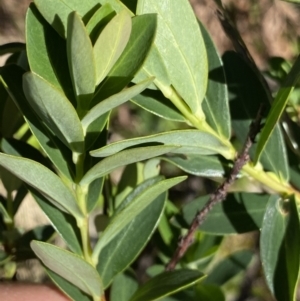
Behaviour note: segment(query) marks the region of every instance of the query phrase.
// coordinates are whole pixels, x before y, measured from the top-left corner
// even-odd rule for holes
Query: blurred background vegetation
[[[288,62],[293,60],[299,52],[300,40],[300,5],[295,5],[277,0],[222,0],[229,15],[242,37],[259,69],[267,73],[275,69],[274,64],[283,60],[273,58],[282,58]],[[139,108],[131,103],[127,103],[114,112],[114,117],[111,123],[111,140],[116,140],[155,133],[170,129],[179,128],[183,125],[161,119]],[[30,2],[29,0],[0,0],[0,45],[10,42],[24,42],[24,23],[26,10]],[[227,300],[244,301],[264,301],[273,300],[266,287],[261,272],[261,268],[255,261],[242,278],[235,278],[226,285],[229,298],[231,289],[235,297]],[[216,13],[217,6],[214,0],[190,0],[198,17],[207,28],[221,54],[228,50],[233,49],[233,45],[222,29]],[[191,176],[189,180],[178,186],[169,194],[173,202],[188,201],[202,194],[210,192],[215,186],[212,182]],[[18,213],[16,225],[25,230],[31,229],[38,225],[49,223],[43,214],[30,198],[22,204]],[[221,256],[225,256],[229,253],[252,245],[254,249],[258,236],[256,232],[242,235],[229,236],[223,239]],[[18,275],[18,280],[41,281],[43,273],[34,260],[19,266]],[[136,270],[145,270],[152,260],[150,251],[142,254]],[[235,293],[237,286],[243,291],[243,284],[247,290],[247,282],[251,281],[251,288],[255,297],[243,297],[242,292],[237,298]],[[182,173],[175,168],[165,164],[162,168],[164,173],[168,176]],[[268,82],[272,91],[276,91],[277,83],[269,77]],[[121,172],[114,175],[113,181],[117,182]],[[0,67],[5,61],[6,57],[0,57]]]

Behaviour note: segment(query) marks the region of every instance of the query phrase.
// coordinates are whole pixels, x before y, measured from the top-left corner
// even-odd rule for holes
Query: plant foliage
[[[157,0],[122,1],[118,0],[87,1],[35,0],[28,8],[26,19],[26,63],[17,57],[25,55],[23,44],[15,43],[0,46],[0,55],[13,52],[17,60],[0,68],[0,105],[1,129],[0,176],[7,195],[0,197],[0,264],[7,278],[12,278],[16,270],[16,262],[36,257],[40,259],[49,277],[71,300],[78,301],[210,300],[225,300],[224,284],[245,271],[256,253],[252,246],[224,255],[222,251],[223,236],[260,230],[260,254],[267,285],[277,301],[295,301],[300,264],[300,235],[299,212],[300,192],[295,184],[300,179],[299,160],[299,116],[291,113],[291,109],[299,110],[299,57],[287,73],[276,78],[281,85],[271,105],[270,93],[255,69],[235,51],[220,56],[207,30],[195,16],[188,0],[165,1]],[[197,231],[190,248],[177,264],[176,270],[164,271],[178,244],[177,240],[189,227],[197,212],[206,206],[210,190],[205,188],[194,200],[176,206],[168,192],[191,176],[203,177],[218,182],[225,179],[247,137],[250,123],[254,120],[261,103],[265,106],[264,116],[265,124],[255,146],[250,152],[251,161],[245,164],[226,200],[213,208]],[[111,142],[108,131],[114,131],[115,110],[123,104],[133,107],[143,116],[152,116],[157,124],[163,124],[163,131],[150,131],[151,125],[142,119],[149,131],[142,134],[132,134],[118,141]],[[15,227],[15,216],[28,191],[48,217],[52,226],[38,227],[25,233]],[[140,255],[152,246],[156,252],[147,271],[148,279],[142,284],[135,270]],[[175,168],[180,176],[167,176],[159,170],[161,165],[167,168]],[[54,232],[64,240],[67,250],[53,245]],[[96,224],[97,234],[92,243],[90,228],[91,221]],[[120,181],[114,181],[111,174],[116,171],[120,174]],[[284,132],[281,126],[284,114]],[[274,71],[270,65],[269,75]]]

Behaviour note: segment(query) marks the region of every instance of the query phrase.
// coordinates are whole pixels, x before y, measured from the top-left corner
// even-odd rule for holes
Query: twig
[[[262,112],[264,106],[261,105],[256,118],[254,122],[251,123],[248,135],[246,141],[242,150],[234,162],[234,165],[229,175],[226,180],[222,183],[210,197],[208,201],[201,211],[197,213],[189,229],[187,234],[181,238],[177,248],[172,258],[166,267],[166,271],[173,270],[179,261],[183,256],[189,247],[193,242],[195,233],[199,226],[203,224],[208,214],[213,208],[216,205],[225,199],[228,193],[228,189],[231,184],[235,181],[240,171],[244,165],[250,160],[249,153],[250,148],[255,141],[255,137],[259,132],[261,128]]]

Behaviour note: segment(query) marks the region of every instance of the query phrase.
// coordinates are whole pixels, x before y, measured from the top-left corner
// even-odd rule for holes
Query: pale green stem
[[[77,221],[78,226],[80,230],[82,242],[83,252],[85,260],[92,264],[93,264],[91,256],[92,254],[90,238],[89,231],[89,215],[87,211],[86,202],[87,195],[88,191],[87,187],[82,187],[79,183],[83,176],[84,172],[84,162],[85,154],[73,153],[73,161],[76,167],[76,177],[75,182],[76,188],[75,186],[76,197],[78,205],[82,212],[84,217]]]
[[[165,96],[170,99],[173,103],[193,126],[199,130],[209,133],[215,137],[228,147],[228,151],[226,154],[222,154],[225,158],[230,160],[234,160],[237,155],[237,152],[233,145],[225,138],[221,136],[213,129],[208,125],[206,121],[199,118],[193,114],[187,105],[184,101],[176,92],[172,87],[162,85],[158,82],[155,83]],[[272,190],[277,193],[284,195],[289,195],[294,194],[298,202],[300,203],[300,192],[295,189],[288,183],[283,183],[277,178],[272,176],[265,171],[256,169],[251,163],[247,163],[242,169],[243,172],[264,185]]]
[[[282,195],[289,195],[293,194],[297,197],[296,198],[300,200],[300,192],[292,187],[289,183],[285,182],[285,183],[282,182],[278,179],[272,176],[266,172],[262,170],[257,169],[249,163],[242,168],[242,171],[250,176],[254,179],[273,190],[273,191]]]
[[[234,160],[236,151],[231,144],[227,139],[221,136],[213,129],[209,125],[205,120],[200,118],[195,114],[192,113],[190,109],[184,101],[172,87],[163,85],[158,82],[154,82],[162,92],[164,96],[171,100],[172,102],[179,110],[190,123],[192,125],[199,130],[210,134],[216,138],[224,145],[229,149],[229,150],[221,154],[228,160]]]

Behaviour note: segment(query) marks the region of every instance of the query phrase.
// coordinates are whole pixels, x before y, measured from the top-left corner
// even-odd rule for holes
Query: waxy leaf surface
[[[94,47],[94,51],[96,71],[96,81],[98,85],[107,75],[122,53],[126,46],[129,40],[130,35],[132,26],[131,17],[127,11],[123,10],[112,19],[105,27],[102,31],[95,43]]]
[[[158,25],[156,37],[154,42],[161,56],[168,71],[170,81],[176,90],[188,105],[193,113],[195,113],[200,117],[205,118],[201,108],[201,104],[206,93],[208,69],[207,56],[205,46],[197,20],[189,2],[185,0],[171,1],[142,0],[138,2],[137,10],[137,14],[156,13],[158,17]]]
[[[100,300],[103,293],[103,289],[101,280],[97,272],[92,265],[91,265],[79,256],[50,244],[36,241],[32,241],[31,246],[33,250],[42,262],[51,270],[67,280],[79,288],[84,292],[91,296],[96,300]]]

